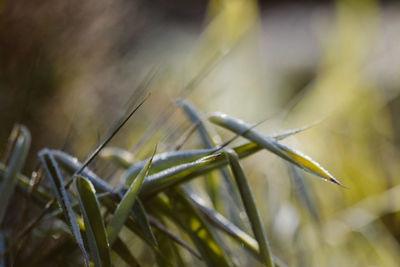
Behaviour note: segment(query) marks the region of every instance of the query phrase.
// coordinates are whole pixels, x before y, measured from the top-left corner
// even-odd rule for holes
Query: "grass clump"
[[[205,149],[184,150],[156,151],[148,159],[133,161],[134,155],[127,151],[110,147],[103,149],[132,115],[145,102],[141,102],[90,155],[85,162],[81,163],[71,155],[57,150],[43,149],[39,154],[41,173],[28,177],[21,174],[30,140],[29,131],[24,127],[19,127],[10,137],[10,159],[1,164],[1,191],[9,193],[1,195],[2,214],[5,214],[5,208],[13,203],[10,196],[16,187],[18,196],[30,200],[27,205],[35,207],[40,212],[28,220],[17,223],[19,234],[13,236],[7,231],[2,231],[1,259],[5,267],[13,260],[13,256],[22,250],[27,239],[35,235],[35,231],[45,222],[60,221],[65,223],[53,229],[54,233],[74,241],[76,247],[80,249],[80,254],[74,254],[76,261],[88,266],[110,266],[122,261],[129,266],[140,264],[137,254],[124,238],[129,232],[144,243],[153,253],[156,263],[160,266],[179,266],[202,262],[209,266],[234,266],[237,258],[231,256],[232,246],[227,242],[228,236],[245,249],[240,252],[266,266],[286,266],[272,254],[273,246],[269,241],[249,182],[239,160],[264,149],[270,151],[294,166],[299,167],[327,181],[338,184],[337,180],[310,158],[283,145],[278,141],[305,129],[300,128],[272,136],[265,136],[240,120],[220,114],[214,114],[209,117],[210,122],[228,129],[236,136],[219,146],[212,140],[197,111],[186,101],[183,106],[196,131],[200,134]],[[105,161],[113,161],[123,172],[115,172],[111,179],[106,180],[91,170],[89,165],[102,150]],[[239,216],[231,216],[235,212],[232,204],[219,194],[223,187],[236,203],[242,203],[253,234],[246,232]],[[204,189],[193,186],[192,180],[207,179]],[[242,137],[250,140],[242,145],[232,145],[232,140]],[[50,182],[50,189],[41,178],[46,177]],[[40,257],[39,250],[33,257]],[[67,265],[54,259],[57,264]],[[215,176],[214,170],[220,171]]]

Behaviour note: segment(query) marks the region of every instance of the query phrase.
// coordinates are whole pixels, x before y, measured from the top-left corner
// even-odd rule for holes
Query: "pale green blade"
[[[99,205],[95,194],[95,190],[90,182],[83,177],[78,175],[75,181],[75,187],[77,189],[80,209],[84,220],[85,230],[89,247],[91,252],[91,257],[95,267],[102,267],[111,266],[110,250],[105,228]]]
[[[248,139],[256,143],[262,147],[272,152],[295,165],[313,174],[326,180],[336,184],[341,185],[335,178],[317,163],[310,158],[298,152],[279,143],[271,137],[265,136],[253,130],[250,125],[247,124],[242,121],[228,116],[228,115],[220,113],[215,113],[209,117],[210,121],[220,126],[228,129],[236,133],[244,133],[243,136]]]
[[[251,224],[252,229],[256,239],[259,245],[261,255],[266,266],[269,267],[273,267],[273,263],[271,251],[270,247],[263,223],[259,212],[257,207],[253,193],[247,178],[240,164],[239,159],[235,152],[231,150],[226,152],[229,163],[237,184],[245,209],[247,215]]]

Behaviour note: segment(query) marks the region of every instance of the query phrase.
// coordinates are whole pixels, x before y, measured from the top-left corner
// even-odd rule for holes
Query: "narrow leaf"
[[[271,251],[267,237],[262,220],[255,201],[254,195],[242,168],[239,162],[238,156],[232,151],[227,151],[226,153],[239,190],[245,209],[247,215],[251,224],[252,229],[254,233],[255,237],[258,242],[260,250],[260,253],[266,266],[268,267],[272,267],[273,263]]]
[[[145,166],[132,183],[122,199],[107,226],[107,231],[109,238],[110,243],[112,244],[120,231],[125,222],[125,221],[129,214],[132,208],[138,193],[145,178],[152,161],[152,158],[150,158]]]
[[[207,182],[208,192],[213,203],[214,207],[219,207],[218,203],[221,201],[215,196],[222,196],[220,190],[221,186],[225,185],[228,191],[227,196],[224,197],[228,199],[229,204],[227,208],[229,212],[235,219],[235,221],[240,222],[239,211],[232,209],[235,207],[240,207],[239,199],[240,199],[237,191],[233,183],[233,179],[229,173],[226,168],[220,168],[219,172],[223,179],[224,184],[220,184],[220,182],[211,174],[207,177],[206,182]],[[187,101],[183,99],[178,99],[177,103],[182,106],[187,116],[193,124],[198,123],[198,127],[196,129],[198,132],[201,140],[204,147],[210,149],[216,147],[216,144],[211,136],[208,132],[204,124],[200,115],[193,105]],[[233,199],[233,203],[231,202]]]
[[[70,201],[66,190],[64,186],[63,180],[58,166],[54,158],[51,153],[48,149],[44,149],[39,153],[39,157],[50,180],[52,188],[56,196],[58,202],[63,211],[71,231],[76,241],[84,256],[85,264],[89,267],[89,261],[87,253],[85,249],[81,234],[79,228],[76,216],[72,209]]]
[[[23,166],[29,149],[31,138],[28,130],[23,126],[19,126],[19,135],[17,135],[14,148],[2,183],[1,182],[0,195],[0,223],[2,222],[11,196],[12,196],[17,180],[18,174],[21,170]]]
[[[246,132],[242,135],[246,138],[256,143],[262,147],[272,152],[295,165],[313,174],[326,180],[336,184],[341,185],[336,179],[317,163],[310,158],[283,145],[279,143],[271,137],[265,136],[255,131],[247,124],[242,121],[228,116],[224,114],[219,113],[215,113],[209,117],[210,121],[218,125],[228,129],[236,133],[241,133]]]
[[[155,155],[153,159],[151,168],[149,170],[150,175],[160,171],[177,165],[194,161],[200,158],[213,153],[218,149],[213,148],[211,149],[188,150],[184,151],[173,151],[162,153]],[[148,159],[137,163],[128,168],[126,172],[121,176],[121,181],[128,185],[132,184],[132,181],[137,175],[144,167]],[[117,156],[116,154],[113,156]]]
[[[78,175],[75,181],[75,185],[78,193],[79,204],[82,215],[84,220],[85,230],[94,266],[104,267],[107,266],[111,266],[110,251],[103,219],[101,215],[100,208],[96,197],[94,188],[90,182],[81,176]]]
[[[191,173],[202,166],[207,165],[209,162],[214,160],[219,154],[215,155],[207,156],[193,162],[187,163],[172,167],[163,171],[157,173],[148,177],[143,185],[143,189],[142,189],[145,194],[150,194],[160,187],[166,188],[176,183],[177,178],[187,175]]]

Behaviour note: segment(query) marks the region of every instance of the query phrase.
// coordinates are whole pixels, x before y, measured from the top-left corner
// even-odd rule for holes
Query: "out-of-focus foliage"
[[[205,5],[176,2],[176,8],[160,2],[118,0],[112,3],[73,3],[1,2],[0,71],[1,144],[0,191],[10,193],[1,197],[0,266],[74,266],[84,263],[85,255],[97,266],[113,264],[117,266],[158,266],[207,265],[270,266],[272,262],[280,266],[397,266],[400,261],[400,185],[397,177],[400,172],[400,93],[398,40],[400,7],[395,3],[383,4],[375,0],[338,0],[333,4],[295,4],[291,6],[244,0],[211,0]],[[84,171],[78,171],[85,159],[115,126],[150,90],[151,97],[118,134],[107,148]],[[205,114],[217,110],[233,116],[234,127]],[[26,127],[15,128],[8,141],[6,137],[13,123],[25,123],[32,131],[32,142]],[[312,174],[342,183],[344,188],[316,178]],[[47,147],[41,154],[45,169],[38,162],[37,151]],[[285,132],[296,127],[312,124],[310,128]],[[156,143],[159,147],[151,163],[150,157]],[[246,125],[234,118],[255,123]],[[25,156],[31,143],[31,154]],[[296,152],[301,151],[315,160]]]

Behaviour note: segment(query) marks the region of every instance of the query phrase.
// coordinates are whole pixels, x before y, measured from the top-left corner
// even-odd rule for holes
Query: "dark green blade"
[[[252,190],[248,182],[248,180],[239,162],[238,156],[232,150],[227,152],[226,152],[228,160],[235,178],[245,209],[247,215],[251,224],[252,229],[254,233],[256,240],[258,241],[260,253],[266,266],[269,267],[273,267],[273,263],[271,251],[260,213],[259,213]]]
[[[85,249],[81,234],[79,228],[77,220],[76,215],[73,210],[66,190],[64,186],[63,180],[58,166],[54,158],[51,153],[48,149],[44,149],[39,153],[39,157],[44,167],[46,173],[50,180],[52,188],[56,196],[58,202],[63,211],[71,231],[76,241],[84,256],[85,264],[89,267],[89,261],[87,253]]]
[[[135,202],[135,200],[139,192],[144,179],[146,177],[147,173],[152,161],[152,158],[150,158],[145,166],[135,179],[131,184],[129,188],[118,205],[112,217],[107,226],[107,231],[109,239],[110,244],[112,244],[125,223],[127,217],[128,217],[131,210]]]

